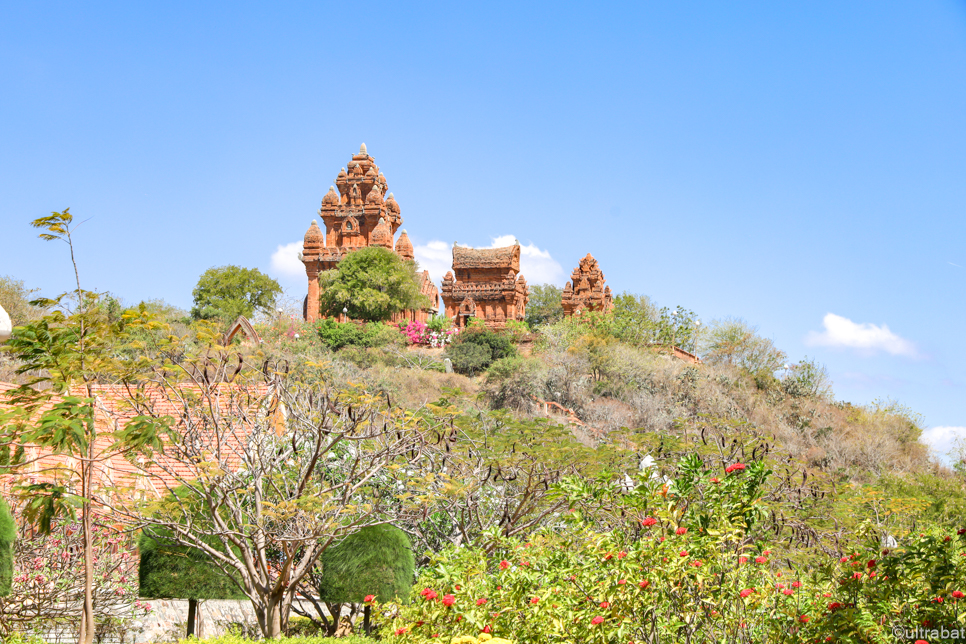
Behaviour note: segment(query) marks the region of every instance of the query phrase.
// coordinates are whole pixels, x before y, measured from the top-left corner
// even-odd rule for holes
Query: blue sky
[[[562,281],[586,252],[598,258],[613,289],[650,295],[658,304],[691,308],[705,321],[731,316],[745,318],[796,360],[807,355],[828,365],[838,398],[858,403],[891,397],[923,414],[934,438],[947,440],[965,427],[966,145],[966,3],[949,1],[879,2],[396,3],[0,3],[0,271],[52,295],[70,286],[66,250],[37,240],[27,221],[66,206],[85,223],[77,235],[82,277],[88,287],[111,291],[130,301],[156,297],[189,308],[193,284],[206,268],[230,263],[261,268],[277,276],[295,297],[304,294],[304,281],[284,268],[336,174],[363,141],[384,172],[424,263],[437,272],[453,241],[484,247],[503,235],[517,237],[529,252],[524,265],[529,282]]]

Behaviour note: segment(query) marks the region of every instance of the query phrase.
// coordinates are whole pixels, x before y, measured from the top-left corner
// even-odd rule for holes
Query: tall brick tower
[[[362,143],[358,154],[353,155],[347,168],[342,168],[328,192],[323,198],[319,214],[325,227],[324,233],[315,219],[305,234],[301,260],[305,266],[308,283],[308,293],[304,307],[304,318],[310,322],[319,319],[319,272],[333,268],[350,252],[369,246],[380,246],[393,250],[404,259],[413,260],[413,246],[405,231],[394,244],[394,237],[403,220],[400,214],[400,207],[388,189],[386,179]],[[430,298],[432,307],[421,311],[408,311],[396,317],[402,319],[417,319],[423,321],[438,309],[438,290],[426,270],[422,274],[421,292]]]

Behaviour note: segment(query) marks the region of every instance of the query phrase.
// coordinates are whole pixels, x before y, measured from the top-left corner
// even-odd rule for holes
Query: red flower
[[[857,580],[862,578],[863,574],[860,572],[855,572],[854,574],[853,572],[852,578]]]
[[[750,588],[742,590],[739,594],[741,598],[746,598],[751,595],[754,591],[754,589]]]
[[[942,597],[937,597],[932,600],[933,603],[943,603],[943,601],[944,601]]]
[[[739,463],[735,463],[725,468],[725,472],[730,474],[735,471],[742,471],[746,469],[745,464]]]
[[[686,557],[688,556],[688,552],[686,551],[682,551],[678,554],[682,557]]]
[[[740,556],[738,560],[739,565],[740,564],[743,564],[748,562],[748,558],[743,556]]]
[[[946,536],[944,539],[944,542],[948,542],[951,541],[951,537],[950,536]]]
[[[610,604],[608,604],[610,603],[605,601],[600,603],[600,607],[603,609],[605,609],[609,608]]]
[[[595,616],[590,622],[594,625],[598,625],[605,621],[605,618],[601,616]]]
[[[461,586],[458,584],[455,585],[455,590],[459,591],[461,590]]]
[[[762,564],[767,563],[767,558],[762,556],[759,556],[754,559],[755,563]]]
[[[800,581],[796,581],[791,584],[791,586],[794,588],[798,588],[802,585]]]
[[[425,588],[420,594],[427,600],[433,600],[437,598],[438,594],[430,588]]]
[[[537,597],[533,597],[530,601],[531,604],[536,604],[539,602],[539,598]]]
[[[687,528],[685,527],[679,527],[675,532],[675,534],[679,535],[683,535],[687,533]]]
[[[840,558],[840,562],[843,563],[845,563],[849,561],[849,557],[845,556],[844,556]]]
[[[715,484],[720,483],[720,479],[716,477],[712,477],[710,480],[710,482]]]
[[[478,600],[477,598],[476,604],[477,606],[481,606],[485,604],[486,604],[487,600],[486,598],[479,598]]]
[[[641,589],[646,589],[649,585],[650,584],[649,580],[643,580],[638,584]]]
[[[806,615],[801,615],[798,619],[801,623],[805,624],[809,621],[809,617]]]
[[[443,605],[448,607],[452,606],[455,602],[455,596],[451,594],[443,595],[442,601]]]
[[[375,596],[371,594],[364,597],[364,603],[369,603],[375,600]]]
[[[700,560],[694,560],[689,564],[693,567],[701,567],[702,565],[702,561]]]
[[[958,536],[959,535],[966,535],[966,528],[962,528],[957,531]]]
[[[876,566],[877,561],[875,560],[871,560],[867,563],[867,567],[870,568],[872,568]]]
[[[509,564],[506,560],[502,560],[499,565],[500,569],[504,570],[508,568]]]
[[[621,579],[617,581],[618,585],[624,585],[626,584],[626,580],[622,579]]]
[[[965,596],[963,592],[958,590],[952,592],[952,597],[953,597],[957,599],[961,599]]]
[[[788,596],[790,596],[794,594],[794,591],[790,589],[786,589],[782,590],[782,593]]]
[[[622,551],[618,553],[618,559],[622,559],[627,557],[628,555],[628,553],[626,551]]]
[[[607,554],[604,558],[605,561],[613,558],[613,554],[611,553],[607,553]]]
[[[657,522],[656,518],[651,517],[645,517],[641,522],[642,526],[647,527],[654,526]]]
[[[842,607],[842,604],[837,602],[833,602],[828,605],[828,610],[830,611],[834,611]]]
[[[407,628],[403,627],[395,631],[395,636],[400,636],[406,633],[407,632]]]
[[[486,625],[482,630],[481,632],[486,633],[491,633],[491,629],[489,625]]]
[[[929,642],[925,640],[917,640],[913,643],[916,644],[929,644]]]

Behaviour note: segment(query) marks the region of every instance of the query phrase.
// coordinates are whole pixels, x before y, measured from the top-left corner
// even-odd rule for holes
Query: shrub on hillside
[[[471,343],[486,348],[490,354],[491,361],[495,361],[507,357],[516,355],[516,349],[511,339],[508,335],[488,330],[471,330],[462,334],[457,338],[456,342],[461,343]]]
[[[516,355],[516,349],[511,339],[506,335],[485,329],[475,329],[471,328],[459,334],[448,348],[446,353],[453,363],[454,370],[465,375],[472,375],[486,369],[495,361],[508,357]],[[480,350],[466,348],[470,346],[476,347]]]
[[[468,342],[455,344],[447,348],[446,352],[446,356],[450,358],[455,372],[464,375],[473,376],[486,369],[492,361],[491,354],[485,347],[474,343]]]
[[[494,362],[487,371],[485,382],[485,391],[493,409],[507,408],[522,411],[531,411],[535,405],[534,397],[542,394],[542,380],[540,376],[541,365],[537,360],[515,356],[503,358]]]
[[[368,348],[385,346],[394,343],[398,343],[401,337],[398,331],[391,326],[379,323],[371,323],[364,325],[358,325],[354,323],[341,323],[330,317],[317,322],[315,326],[316,332],[324,344],[334,350],[349,346]]]

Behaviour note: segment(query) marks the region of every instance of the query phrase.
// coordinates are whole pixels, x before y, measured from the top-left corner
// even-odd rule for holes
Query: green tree
[[[556,322],[563,318],[562,291],[560,287],[552,284],[537,284],[530,286],[528,303],[526,309],[526,323],[532,330],[540,325]]]
[[[100,432],[93,384],[107,372],[124,379],[123,366],[114,356],[120,335],[118,326],[109,322],[109,307],[102,296],[82,289],[72,239],[72,218],[68,209],[33,221],[31,226],[44,230],[39,236],[47,241],[59,240],[69,245],[77,289],[54,300],[45,300],[40,303],[52,310],[42,318],[18,327],[4,348],[21,361],[18,374],[37,374],[21,386],[6,393],[7,411],[0,413],[0,442],[15,447],[14,456],[6,465],[14,471],[23,464],[24,446],[33,444],[45,452],[70,457],[54,472],[41,472],[50,476],[48,481],[20,483],[15,489],[25,500],[23,517],[37,525],[41,534],[49,534],[56,516],[75,516],[75,505],[80,507],[84,575],[82,612],[79,627],[79,644],[91,644],[96,628],[93,599],[94,565],[93,507],[95,502],[96,472],[116,453],[134,458],[135,453],[160,448],[160,441],[151,424],[144,425],[135,417],[124,430]],[[68,309],[63,302],[71,300],[72,308]]]
[[[197,616],[197,601],[207,599],[245,599],[236,581],[227,575],[218,567],[211,564],[210,557],[198,549],[170,544],[170,534],[163,531],[155,537],[143,533],[138,544],[140,555],[139,578],[139,597],[151,599],[188,599],[187,636],[194,635]],[[214,539],[210,541],[214,547],[218,545]]]
[[[229,265],[209,269],[202,274],[193,292],[194,304],[190,314],[196,319],[217,319],[229,324],[240,316],[250,317],[256,312],[271,313],[282,290],[278,282],[258,270]]]
[[[404,260],[390,250],[380,247],[367,247],[352,253],[339,262],[336,268],[322,273],[319,278],[320,286],[320,314],[328,316],[342,315],[343,307],[347,309],[349,318],[370,321],[382,321],[390,319],[393,314],[408,309],[421,309],[429,306],[428,298],[420,293],[420,284],[415,262]]]
[[[773,376],[774,372],[781,369],[787,357],[785,353],[776,348],[772,340],[759,336],[757,328],[740,319],[729,318],[724,320],[715,320],[712,324],[703,344],[704,357],[707,362],[714,364],[724,364],[736,366],[754,376]]]
[[[361,603],[370,595],[380,603],[406,599],[414,581],[415,561],[410,541],[405,532],[389,524],[365,527],[325,551],[308,580],[309,591],[301,593],[314,604],[328,635],[334,636],[339,622],[334,616],[341,614],[342,603]],[[364,611],[365,633],[370,634],[371,605],[367,602]],[[311,613],[293,605],[293,610],[315,621]],[[325,603],[332,620],[325,619],[321,604]]]
[[[647,296],[640,296],[624,292],[614,298],[614,306],[610,313],[606,316],[605,323],[607,330],[611,335],[624,342],[637,346],[644,346],[658,341],[658,332],[661,316],[661,312]]]

